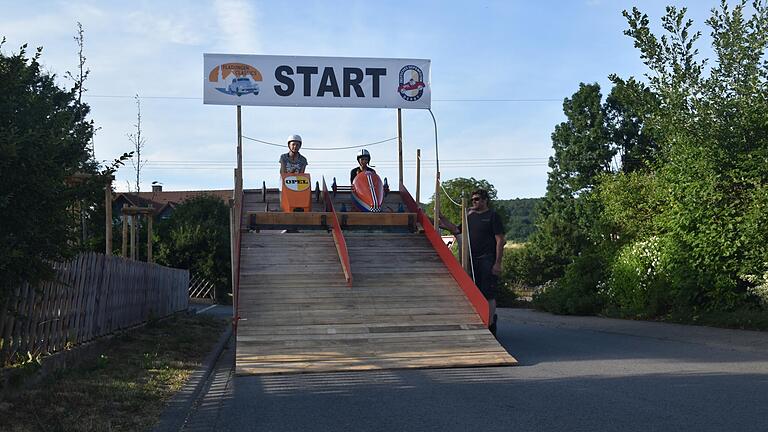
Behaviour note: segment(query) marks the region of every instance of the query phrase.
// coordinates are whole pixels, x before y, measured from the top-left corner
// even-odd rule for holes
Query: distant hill
[[[504,200],[499,199],[494,201],[494,204],[500,211],[503,206],[509,216],[505,222],[506,234],[507,241],[521,242],[525,242],[533,232],[536,215],[535,208],[542,198],[519,198]]]

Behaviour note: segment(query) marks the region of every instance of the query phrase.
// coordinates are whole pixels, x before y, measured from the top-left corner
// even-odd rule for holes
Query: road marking
[[[205,312],[217,306],[218,305],[214,305],[216,304],[212,305],[196,312],[196,314],[204,313]]]

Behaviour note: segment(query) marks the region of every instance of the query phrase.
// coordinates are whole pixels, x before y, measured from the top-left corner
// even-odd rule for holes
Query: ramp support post
[[[466,213],[467,204],[467,200],[465,196],[462,196],[461,203],[461,211],[462,223],[463,227],[467,227],[461,231],[461,261],[463,269],[469,274],[471,275],[469,260],[469,246],[467,218]]]
[[[397,110],[397,121],[398,143],[398,150],[399,172],[399,181],[398,185],[403,185],[403,157],[402,121],[401,110],[399,107]]]

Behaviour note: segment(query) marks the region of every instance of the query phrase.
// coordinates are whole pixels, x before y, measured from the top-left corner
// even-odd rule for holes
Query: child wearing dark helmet
[[[375,173],[375,170],[370,167],[369,165],[371,158],[369,151],[365,149],[363,149],[358,152],[357,157],[358,166],[352,169],[350,176],[350,184],[354,183],[354,179],[356,178],[358,174],[365,171],[369,171]]]

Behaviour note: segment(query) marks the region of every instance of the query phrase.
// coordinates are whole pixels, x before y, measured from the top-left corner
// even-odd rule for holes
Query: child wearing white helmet
[[[280,162],[280,173],[304,173],[307,165],[308,165],[307,159],[299,153],[302,143],[302,138],[298,135],[294,134],[289,136],[287,139],[287,143],[289,152],[281,155],[279,162]]]
[[[358,152],[357,157],[358,166],[351,171],[350,178],[350,184],[354,183],[354,180],[358,174],[364,171],[369,171],[375,173],[375,170],[370,167],[369,165],[371,158],[369,151],[365,149],[363,149]]]

